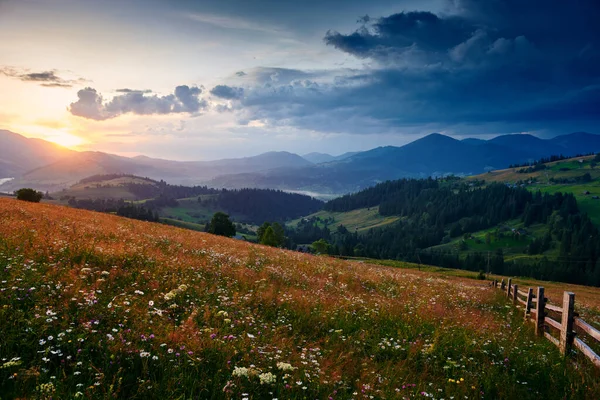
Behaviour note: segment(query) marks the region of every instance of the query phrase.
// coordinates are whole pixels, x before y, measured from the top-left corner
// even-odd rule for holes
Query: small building
[[[585,191],[584,190],[583,195],[590,195],[590,192],[589,191]]]

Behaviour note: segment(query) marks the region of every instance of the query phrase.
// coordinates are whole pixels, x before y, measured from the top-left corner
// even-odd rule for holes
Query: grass
[[[485,282],[438,271],[413,269],[412,265],[385,266],[295,253],[168,226],[45,204],[33,204],[0,198],[0,397],[7,398],[249,399],[452,398],[586,399],[600,398],[600,371],[587,363],[566,361],[549,341],[535,337],[530,324],[525,324],[521,314]],[[589,303],[598,302],[598,289],[588,289]]]
[[[302,218],[318,217],[324,220],[331,218],[335,219],[333,223],[327,224],[331,230],[335,230],[339,225],[344,225],[348,230],[353,231],[363,232],[373,228],[380,227],[397,222],[401,218],[396,216],[380,216],[378,207],[365,208],[354,210],[347,212],[336,212],[320,211]],[[287,223],[288,226],[295,227],[301,219],[300,217]],[[325,226],[321,222],[320,227]]]

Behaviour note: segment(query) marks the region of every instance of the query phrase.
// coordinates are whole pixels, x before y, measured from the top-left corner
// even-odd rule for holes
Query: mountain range
[[[220,176],[212,180],[209,185],[217,187],[237,188],[247,185],[260,188],[299,189],[319,193],[346,193],[356,191],[382,181],[407,177],[421,178],[431,176],[440,176],[449,174],[464,175],[478,174],[490,170],[506,168],[512,164],[530,162],[552,155],[560,155],[571,156],[600,151],[600,135],[581,132],[578,132],[549,139],[542,139],[526,134],[505,135],[489,140],[473,139],[457,140],[448,136],[435,133],[400,147],[387,146],[357,153],[341,160],[307,166],[302,168],[285,168],[263,171],[259,173],[248,173]]]
[[[0,130],[0,179],[11,177],[15,179],[0,185],[0,192],[10,192],[22,187],[30,187],[44,191],[57,191],[70,186],[91,175],[114,173],[126,173],[164,180],[174,184],[196,185],[201,184],[214,187],[237,188],[247,187],[270,188],[328,194],[340,194],[356,191],[385,180],[412,177],[440,176],[449,174],[464,175],[478,174],[489,170],[506,168],[511,164],[528,162],[552,155],[574,155],[600,151],[600,135],[582,132],[577,132],[545,140],[528,134],[504,135],[488,140],[470,138],[461,140],[435,133],[400,147],[392,146],[379,147],[371,150],[334,156],[323,153],[312,153],[302,156],[287,152],[268,152],[252,157],[227,159],[212,161],[177,161],[138,156],[132,158],[92,151],[76,152],[40,139],[29,139],[10,131]]]

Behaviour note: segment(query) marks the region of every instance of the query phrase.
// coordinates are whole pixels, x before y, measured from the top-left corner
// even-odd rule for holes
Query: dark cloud
[[[368,17],[361,18],[362,26],[354,32],[346,35],[333,31],[328,31],[324,39],[327,45],[331,45],[343,51],[362,58],[372,58],[381,60],[408,52],[417,48],[421,51],[435,53],[442,52],[468,39],[477,29],[474,25],[459,17],[441,18],[431,12],[421,11],[395,14],[388,17],[375,19]]]
[[[233,87],[225,85],[216,85],[210,92],[211,94],[217,97],[229,100],[242,98],[244,91],[244,88]]]
[[[66,79],[57,75],[57,71],[55,70],[39,72],[30,72],[27,70],[11,67],[2,67],[0,70],[0,74],[10,77],[18,79],[25,82],[33,82],[38,83],[42,86],[47,87],[69,88],[76,84],[80,84],[86,82],[86,80],[81,78],[75,79]]]
[[[96,120],[105,120],[129,113],[140,115],[189,113],[196,113],[207,108],[207,102],[199,97],[203,90],[194,86],[181,85],[176,87],[174,93],[165,96],[147,95],[148,91],[131,90],[127,89],[121,90],[121,94],[114,97],[109,102],[105,102],[102,96],[93,88],[88,87],[77,92],[78,100],[70,105],[69,110],[73,115]]]
[[[446,14],[436,14],[425,11],[400,13],[380,18],[364,17],[359,20],[359,29],[349,33],[330,31],[324,37],[325,44],[368,62],[362,71],[338,71],[336,79],[322,79],[325,72],[266,69],[254,73],[256,86],[247,88],[235,107],[242,110],[241,119],[247,122],[257,118],[272,125],[287,124],[322,131],[365,133],[389,131],[419,125],[436,125],[443,129],[453,125],[482,124],[491,128],[517,124],[521,130],[546,129],[559,122],[564,126],[584,120],[600,127],[600,25],[600,7],[596,0],[580,0],[575,2],[502,0],[487,1],[471,0],[449,0]]]
[[[242,76],[248,75],[243,71],[239,71],[234,74],[239,77],[244,77]]]

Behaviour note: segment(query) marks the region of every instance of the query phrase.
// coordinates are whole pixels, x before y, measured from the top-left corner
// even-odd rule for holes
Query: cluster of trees
[[[218,192],[218,196],[213,196],[204,200],[199,196],[198,201],[209,206],[221,209],[229,213],[246,216],[239,221],[248,223],[259,224],[265,221],[277,221],[282,222],[286,220],[295,218],[313,213],[319,210],[323,207],[323,202],[305,195],[284,192],[279,190],[263,189],[251,189],[229,190],[224,189]]]
[[[67,201],[68,205],[75,208],[79,208],[94,211],[103,212],[116,213],[118,209],[124,207],[126,204],[123,199],[114,199],[110,198],[106,199],[78,199],[74,197],[70,197]]]
[[[122,199],[78,199],[74,197],[68,198],[68,205],[72,207],[77,208],[100,212],[113,213],[124,217],[141,220],[155,222],[159,222],[159,216],[157,210],[144,204],[135,204],[126,202]]]
[[[127,189],[137,197],[141,199],[147,199],[160,197],[173,199],[177,199],[195,197],[201,195],[217,194],[221,192],[219,189],[208,188],[207,186],[193,186],[171,185],[162,180],[154,184],[130,183],[123,184]]]
[[[213,234],[222,236],[231,237],[236,235],[236,229],[234,224],[230,220],[228,215],[222,212],[218,212],[213,215],[211,221],[207,225],[206,232]]]
[[[127,203],[120,207],[116,210],[116,214],[120,216],[134,219],[152,222],[159,222],[159,216],[157,212],[150,209],[141,205]]]
[[[321,227],[321,220],[316,217],[312,217],[310,218],[304,218],[299,221],[295,228],[290,229],[286,232],[292,247],[296,244],[307,244],[322,239],[329,241],[331,237],[331,233],[327,225]]]
[[[432,189],[437,190],[440,186],[440,181],[431,178],[422,180],[410,179],[404,179],[384,182],[358,192],[354,194],[350,194],[331,200],[325,204],[324,209],[333,212],[345,212],[357,209],[379,206],[383,203],[396,203],[403,200],[402,198],[414,197],[423,191]]]
[[[287,239],[285,235],[285,231],[282,225],[276,222],[273,223],[265,222],[258,228],[257,233],[257,239],[260,244],[276,247],[285,247]]]

